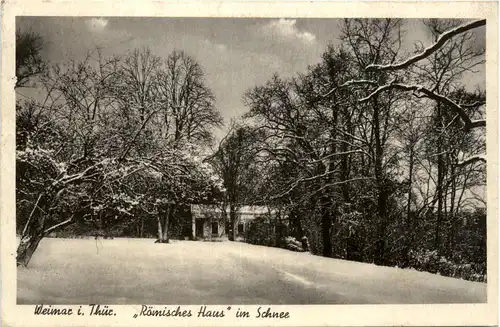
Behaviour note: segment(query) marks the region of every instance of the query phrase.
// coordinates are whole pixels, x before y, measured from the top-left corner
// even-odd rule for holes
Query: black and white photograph
[[[183,305],[204,305],[193,316],[215,318],[224,314],[286,319],[285,305],[485,304],[493,300],[487,293],[491,277],[488,256],[490,207],[487,178],[487,127],[498,128],[497,118],[486,114],[487,92],[487,18],[446,16],[439,18],[354,17],[167,17],[89,15],[17,15],[15,26],[15,77],[13,81],[15,132],[10,138],[15,151],[9,160],[15,161],[15,244],[8,260],[15,261],[15,300],[18,305],[31,305],[42,315],[61,305],[88,305],[94,314],[107,315],[108,305],[137,305],[139,316],[173,314]],[[244,311],[245,306],[260,306],[256,313]],[[224,312],[210,307],[224,305]]]

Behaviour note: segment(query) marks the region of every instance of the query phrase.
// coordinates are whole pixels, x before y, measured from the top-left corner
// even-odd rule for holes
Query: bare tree
[[[484,54],[484,50],[477,53],[469,42],[473,35],[468,32],[474,29],[485,25],[487,20],[480,20],[474,21],[455,27],[443,32],[439,22],[435,20],[427,23],[435,34],[435,42],[428,47],[421,50],[415,55],[401,62],[392,64],[382,64],[370,63],[365,66],[366,71],[378,71],[395,72],[399,70],[403,70],[423,61],[428,60],[435,63],[439,60],[446,60],[437,71],[433,72],[436,78],[430,78],[426,81],[433,83],[429,86],[405,84],[400,82],[398,76],[394,78],[387,84],[380,86],[365,98],[360,99],[361,102],[365,101],[382,92],[392,89],[396,89],[413,92],[416,96],[426,97],[444,105],[448,108],[456,113],[463,122],[465,131],[473,128],[484,127],[486,123],[484,119],[473,120],[466,112],[466,107],[484,105],[484,102],[466,103],[458,103],[445,95],[441,94],[441,90],[448,81],[454,80],[462,74],[467,71],[478,65],[484,64],[484,59],[480,58]],[[458,41],[454,41],[454,37],[459,37]],[[453,61],[454,66],[450,66]]]
[[[388,93],[381,97],[379,93],[372,92],[369,96],[361,98],[362,108],[368,111],[370,116],[370,141],[373,151],[373,169],[377,190],[377,212],[379,221],[377,231],[375,250],[375,263],[380,264],[384,262],[386,233],[389,223],[388,203],[390,194],[388,190],[388,170],[386,164],[388,156],[387,150],[388,138],[393,127],[391,118],[394,114],[394,107],[398,100],[394,94]],[[363,73],[362,69],[370,63],[386,60],[393,61],[398,55],[402,41],[402,21],[397,19],[372,19],[366,20],[357,19],[353,20],[345,20],[342,28],[343,38],[348,44],[364,77],[363,79],[384,81],[388,79],[384,72],[373,72],[367,71]],[[369,88],[372,83],[365,83]],[[365,88],[363,92],[370,91]]]
[[[215,153],[211,156],[209,160],[223,180],[223,184],[226,191],[224,204],[229,206],[229,223],[227,224],[229,240],[234,241],[235,239],[237,216],[238,211],[241,206],[249,203],[253,192],[253,188],[257,179],[255,167],[256,167],[257,144],[259,136],[257,131],[247,126],[233,124],[227,134],[221,141]]]
[[[174,141],[185,140],[196,142],[212,142],[211,128],[220,126],[222,123],[222,119],[215,107],[215,97],[211,91],[205,83],[204,77],[204,73],[200,65],[191,57],[181,51],[174,51],[169,56],[165,62],[165,68],[157,73],[156,78],[158,82],[157,90],[163,110],[162,114],[165,138],[166,137]]]

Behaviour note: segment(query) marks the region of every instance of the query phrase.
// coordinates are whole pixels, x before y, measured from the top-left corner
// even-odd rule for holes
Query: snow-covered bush
[[[285,237],[285,241],[284,244],[285,248],[293,251],[300,252],[305,252],[302,242],[299,241],[294,238],[295,237],[287,236],[289,237]]]
[[[248,243],[257,245],[274,246],[276,245],[274,232],[271,225],[264,219],[258,218],[251,222],[245,232],[245,241]]]
[[[438,254],[437,251],[424,250],[412,251],[409,252],[410,260],[410,266],[416,270],[432,272],[440,274],[440,275],[474,281],[486,282],[486,266],[481,264],[462,263],[458,263],[451,261],[447,258]]]

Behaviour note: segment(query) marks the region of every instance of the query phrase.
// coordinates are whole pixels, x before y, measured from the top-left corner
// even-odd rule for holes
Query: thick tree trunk
[[[42,193],[38,198],[38,199],[22,232],[20,243],[17,249],[16,264],[19,265],[27,266],[31,259],[41,240],[45,236],[44,232],[45,224],[45,215],[40,213],[40,208],[44,206],[46,197]]]
[[[296,216],[294,219],[294,224],[295,234],[297,235],[293,236],[297,238],[295,239],[300,239],[304,236],[304,232],[303,230],[301,221],[299,216]]]
[[[411,209],[412,193],[412,184],[413,176],[414,158],[413,147],[410,151],[409,166],[409,175],[408,196],[406,212],[407,211],[406,223],[407,231],[410,224]]]
[[[187,216],[189,220],[189,224],[188,228],[189,232],[188,236],[189,240],[194,240],[195,238],[195,224],[192,217],[194,217],[193,216],[190,204],[187,207]]]
[[[139,237],[142,238],[144,237],[144,220],[145,220],[143,215],[141,215],[141,219],[140,217],[141,221],[140,230]]]
[[[17,255],[16,260],[17,266],[22,265],[27,266],[31,259],[40,242],[44,237],[43,233],[34,232],[35,233],[22,236],[20,243],[17,249]]]
[[[22,265],[27,266],[39,244],[42,239],[47,235],[71,224],[75,223],[74,217],[81,215],[81,212],[71,216],[68,219],[58,223],[46,229],[45,228],[45,216],[39,216],[38,219],[29,219],[21,237],[20,243],[17,249],[17,258],[16,256],[17,266]]]
[[[321,202],[322,206],[322,240],[323,246],[322,255],[325,257],[332,257],[333,253],[332,251],[332,247],[331,232],[333,219],[331,213],[329,209],[328,202],[329,204],[328,198],[325,197]]]
[[[411,216],[411,208],[413,179],[414,161],[414,149],[412,144],[410,149],[409,168],[409,176],[408,195],[406,211],[405,232],[405,241],[403,253],[403,261],[405,265],[409,265],[409,251],[411,246],[413,235]]]
[[[162,230],[162,226],[160,214],[158,214],[156,218],[157,218],[157,241],[155,242],[160,242],[161,239],[163,234]]]
[[[456,167],[454,164],[452,164],[450,173],[451,183],[450,205],[449,216],[450,226],[448,236],[448,244],[447,253],[452,255],[455,245],[456,221],[455,210],[455,205],[457,189],[455,173]]]
[[[442,218],[442,209],[443,205],[441,187],[441,170],[438,164],[438,185],[436,189],[438,200],[437,215],[435,229],[434,241],[434,245],[435,249],[439,252],[441,240],[440,241],[441,236],[440,233]]]
[[[235,226],[237,218],[236,216],[237,216],[236,208],[234,204],[230,204],[230,217],[228,233],[228,237],[230,241],[234,241],[235,239]]]
[[[335,187],[328,187],[324,189],[324,194],[321,200],[321,210],[322,240],[323,246],[322,255],[325,257],[333,257],[333,246],[331,238],[332,230],[332,226],[334,221],[331,211],[333,200],[328,192],[337,193]],[[337,143],[338,113],[338,108],[332,108],[332,126],[330,130],[330,153],[333,154],[337,153]],[[337,160],[334,155],[329,159],[329,163],[326,171],[335,171],[336,161]],[[330,174],[326,179],[327,184],[333,181],[336,177],[334,174]],[[325,168],[321,167],[321,171]],[[334,101],[336,101],[334,96]]]
[[[378,265],[383,265],[385,262],[385,256],[386,236],[388,224],[387,217],[387,207],[388,193],[384,190],[379,191],[378,208],[378,215],[380,219],[378,231],[378,238],[376,242],[376,249],[374,261]]]
[[[345,182],[349,179],[350,171],[350,161],[351,155],[343,155],[341,163],[341,177],[344,184],[342,184],[342,196],[345,203],[350,203],[349,183]],[[345,137],[345,142],[342,142],[341,151],[345,153],[351,149],[348,143],[351,142],[351,138],[346,136]],[[352,124],[349,118],[346,118],[346,123],[349,134],[354,134],[352,130]]]
[[[281,246],[281,242],[283,238],[283,233],[281,221],[281,211],[279,208],[276,211],[275,224],[275,246],[279,247]]]
[[[332,250],[331,231],[332,219],[330,213],[325,210],[324,210],[322,218],[322,232],[323,248],[322,255],[325,257],[332,257]]]
[[[47,235],[71,224],[75,223],[74,217],[81,215],[81,212],[72,215],[71,217],[48,228],[45,228],[45,215],[40,216],[32,215],[26,224],[21,237],[20,243],[17,249],[17,253],[16,260],[17,266],[21,265],[26,266],[28,265],[41,240]]]
[[[164,227],[163,228],[163,232],[160,241],[160,243],[169,243],[168,234],[168,217],[165,217]]]
[[[167,209],[163,218],[162,225],[162,231],[161,235],[159,239],[159,243],[169,243],[168,233],[170,217],[172,207],[169,203],[169,205],[167,205]]]
[[[443,189],[444,165],[442,151],[441,140],[438,140],[437,148],[438,154],[438,173],[436,189],[438,199],[437,216],[435,230],[435,238],[434,242],[435,248],[440,253],[440,249],[441,237],[440,232],[442,220],[443,208]],[[438,117],[440,117],[439,103],[438,105]]]
[[[228,235],[229,232],[229,228],[230,224],[228,217],[227,210],[227,206],[225,202],[224,202],[221,207],[221,210],[222,218],[224,222],[224,229]]]
[[[289,234],[293,237],[297,239],[301,239],[304,235],[302,227],[300,220],[299,214],[297,214],[297,208],[294,207],[290,212],[289,217],[288,215],[290,229]],[[311,217],[306,217],[307,220]]]
[[[169,219],[171,208],[171,204],[167,205],[167,209],[162,218],[161,214],[161,210],[157,218],[157,229],[158,237],[155,243],[169,243],[168,235],[168,231]]]
[[[387,216],[387,207],[388,193],[386,189],[383,168],[383,146],[381,137],[380,118],[380,110],[377,98],[375,97],[373,101],[373,106],[374,110],[373,117],[373,128],[375,144],[375,175],[378,192],[378,216],[379,220],[378,225],[378,233],[375,248],[375,253],[374,260],[375,264],[381,265],[384,264],[385,248],[385,239],[388,221]]]

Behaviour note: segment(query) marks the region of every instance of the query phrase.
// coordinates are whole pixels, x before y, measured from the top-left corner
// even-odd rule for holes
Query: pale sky
[[[289,77],[297,73],[306,71],[308,65],[319,63],[321,55],[329,43],[338,44],[339,27],[340,19],[284,19],[208,18],[140,18],[116,17],[112,18],[84,17],[20,17],[17,21],[17,28],[23,31],[30,29],[40,34],[46,42],[46,48],[43,54],[45,59],[53,63],[62,63],[69,59],[81,60],[88,51],[98,46],[102,47],[105,55],[117,54],[121,55],[136,48],[148,47],[157,55],[165,59],[174,49],[184,51],[200,63],[206,73],[206,83],[215,94],[218,108],[227,123],[232,118],[237,118],[247,110],[242,103],[243,93],[250,88],[264,83],[276,72],[285,77]],[[420,40],[426,45],[426,35],[419,20],[405,20],[406,31],[405,46],[410,51],[414,42]],[[476,76],[474,84],[484,84],[484,74],[477,80]],[[478,41],[484,44],[484,37]],[[217,131],[218,137],[223,132]]]

